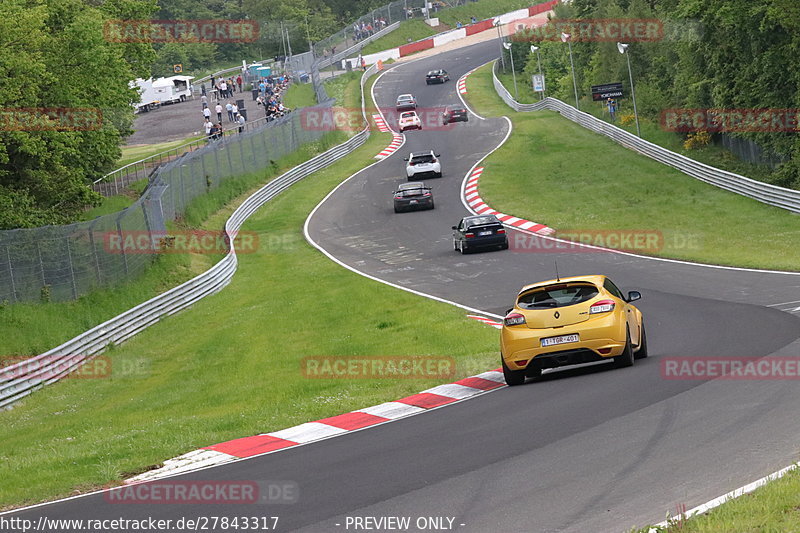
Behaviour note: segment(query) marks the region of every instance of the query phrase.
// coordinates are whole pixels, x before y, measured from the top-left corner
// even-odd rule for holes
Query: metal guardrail
[[[8,408],[14,403],[43,387],[59,380],[103,352],[109,344],[119,344],[167,316],[172,315],[189,307],[197,301],[222,289],[230,282],[237,268],[238,260],[233,246],[234,238],[248,217],[265,204],[295,183],[350,153],[366,142],[370,134],[369,127],[365,126],[363,130],[344,143],[332,148],[276,178],[260,189],[241,204],[225,223],[225,233],[230,237],[231,247],[226,256],[206,272],[107,321],[43,354],[0,369],[0,407]],[[365,72],[361,79],[362,113],[365,125],[367,121],[363,98],[365,81],[377,71],[373,66]]]
[[[505,103],[515,110],[525,112],[543,110],[550,110],[558,112],[564,117],[590,130],[603,135],[626,147],[676,169],[692,177],[728,191],[777,207],[796,213],[800,213],[800,191],[781,187],[762,182],[704,164],[645,140],[620,128],[579,110],[560,100],[550,97],[534,104],[524,104],[517,102],[499,80],[495,74],[496,61],[492,71],[494,88]]]
[[[317,65],[319,69],[323,69],[339,62],[352,54],[361,50],[365,45],[382,37],[395,30],[400,26],[400,21],[393,23],[364,39],[351,46],[345,50],[338,52],[331,56],[326,56],[318,59]]]

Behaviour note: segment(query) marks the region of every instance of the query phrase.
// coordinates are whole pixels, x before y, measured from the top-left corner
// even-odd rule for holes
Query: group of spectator
[[[386,18],[380,17],[375,19],[371,22],[366,21],[357,22],[353,24],[353,29],[356,41],[359,41],[369,37],[387,26]]]
[[[208,97],[202,87],[201,99],[204,118],[204,131],[209,142],[222,138],[224,134],[223,122],[225,113],[227,116],[227,121],[233,127],[237,127],[240,134],[244,131],[246,120],[236,103],[232,99],[225,104],[218,100],[213,107],[213,111],[216,115],[216,121],[212,121],[212,110],[208,103]],[[290,111],[281,101],[281,96],[289,84],[289,78],[283,74],[279,76],[269,76],[253,82],[253,88],[258,90],[258,96],[255,102],[264,108],[266,120],[270,121],[283,116]],[[228,90],[235,85],[242,91],[241,76],[227,80],[221,79],[214,86],[219,90]],[[228,92],[219,92],[221,94],[233,95]]]
[[[271,76],[261,79],[258,84],[259,94],[256,100],[258,106],[263,106],[265,114],[266,120],[269,121],[279,118],[292,111],[285,107],[281,100],[281,96],[289,84],[289,78],[283,75],[279,76]]]
[[[212,100],[221,100],[225,98],[232,98],[238,87],[238,91],[242,93],[243,81],[244,81],[241,75],[227,78],[223,77],[219,79],[212,75],[210,79],[211,90],[210,91]],[[207,91],[205,83],[201,85],[201,96],[207,96]]]

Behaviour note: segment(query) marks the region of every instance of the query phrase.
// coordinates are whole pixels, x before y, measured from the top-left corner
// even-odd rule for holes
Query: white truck
[[[136,112],[145,112],[157,108],[161,105],[182,102],[191,97],[193,92],[190,81],[194,78],[190,76],[174,76],[166,78],[150,79],[144,80],[140,78],[131,83],[131,86],[139,88],[140,98],[139,102],[135,104]]]

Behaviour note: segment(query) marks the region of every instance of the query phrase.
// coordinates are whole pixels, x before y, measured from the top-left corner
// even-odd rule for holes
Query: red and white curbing
[[[380,132],[391,132],[393,136],[393,140],[387,147],[374,157],[376,159],[384,159],[390,156],[402,146],[404,141],[403,135],[396,133],[389,128],[385,120],[381,114],[373,114],[372,117],[375,122],[377,127]]]
[[[396,151],[403,145],[404,139],[403,135],[393,132],[392,131],[393,138],[392,142],[382,151],[377,155],[376,154],[375,159],[384,159],[390,156]]]
[[[390,128],[389,128],[381,114],[373,114],[372,117],[375,122],[377,127],[380,132],[391,132]]]
[[[336,436],[349,432],[399,419],[470,398],[506,386],[502,371],[496,369],[448,384],[440,385],[411,396],[344,414],[298,425],[294,427],[270,433],[236,439],[199,449],[166,461],[161,468],[149,471],[126,480],[126,484],[150,481],[203,468],[282,450]]]
[[[502,329],[502,323],[492,319],[485,317],[477,315],[472,315],[468,314],[467,317],[471,318],[498,329]]]
[[[525,230],[544,235],[551,235],[556,232],[548,226],[502,213],[492,209],[482,200],[478,192],[478,181],[485,167],[478,167],[473,170],[465,184],[465,188],[463,193],[467,203],[475,214],[488,214],[495,215],[503,224]]]
[[[460,94],[467,94],[466,79],[469,74],[470,73],[467,73],[460,78],[457,83],[457,89]]]
[[[476,67],[461,76],[457,82],[457,89],[459,93],[463,95],[467,93],[467,87],[466,82],[469,75],[476,71],[480,67]]]

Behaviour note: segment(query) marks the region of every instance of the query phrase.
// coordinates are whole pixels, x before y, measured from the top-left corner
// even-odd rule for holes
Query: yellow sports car
[[[629,291],[626,298],[611,280],[601,274],[551,280],[525,286],[517,296],[515,305],[504,318],[501,334],[501,353],[502,367],[506,382],[509,386],[523,384],[526,377],[539,377],[543,369],[613,359],[618,367],[632,366],[635,359],[647,357],[647,344],[642,313],[630,303],[641,298],[639,291]]]

